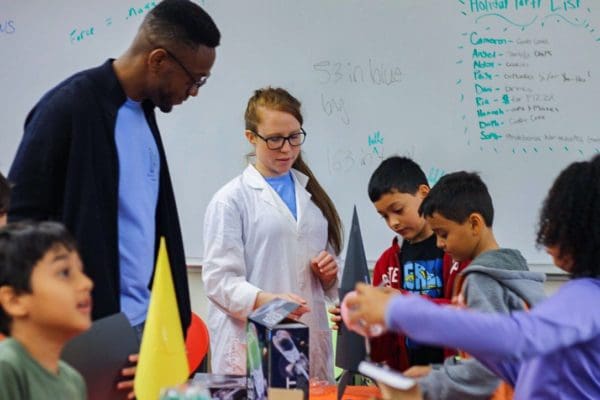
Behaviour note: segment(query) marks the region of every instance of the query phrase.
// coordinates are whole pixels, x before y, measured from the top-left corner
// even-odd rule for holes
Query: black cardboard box
[[[268,388],[301,389],[304,393],[304,400],[308,399],[309,387],[309,328],[304,324],[286,318],[288,314],[296,309],[300,305],[281,299],[276,299],[259,308],[249,315],[246,328],[247,340],[247,358],[248,400],[260,400],[267,399]]]

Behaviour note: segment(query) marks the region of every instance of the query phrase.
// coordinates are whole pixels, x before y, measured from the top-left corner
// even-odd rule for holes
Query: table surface
[[[381,398],[381,394],[378,388],[374,386],[348,386],[343,396],[343,400],[367,400],[375,398]],[[333,385],[315,388],[311,388],[309,399],[311,400],[337,400],[337,387]]]

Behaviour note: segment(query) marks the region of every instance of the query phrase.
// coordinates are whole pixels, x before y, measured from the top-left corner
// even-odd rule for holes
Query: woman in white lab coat
[[[330,330],[326,312],[326,301],[336,301],[339,270],[336,257],[341,250],[342,236],[340,219],[332,202],[302,159],[300,153],[306,134],[302,127],[303,120],[300,110],[300,102],[282,88],[264,88],[256,91],[249,101],[245,114],[245,136],[255,151],[255,160],[242,173],[224,186],[214,195],[206,210],[204,228],[203,280],[206,294],[210,300],[208,318],[212,356],[212,369],[213,373],[246,374],[245,322],[248,315],[256,308],[277,297],[289,299],[302,305],[294,315],[309,326],[310,376],[333,382],[333,356]]]

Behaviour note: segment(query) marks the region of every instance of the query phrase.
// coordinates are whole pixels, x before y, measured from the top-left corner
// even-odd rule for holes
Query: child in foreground
[[[493,229],[494,211],[493,202],[486,185],[476,173],[456,172],[442,177],[422,203],[419,210],[437,237],[437,245],[454,259],[459,261],[472,260],[468,267],[463,270],[455,282],[453,290],[453,304],[483,312],[508,314],[533,307],[545,298],[543,283],[546,277],[543,273],[529,271],[526,260],[517,249],[503,248],[498,244]],[[415,367],[405,372],[408,376],[417,377],[424,400],[487,400],[511,391],[505,385],[499,386],[501,380],[474,358],[462,353],[460,357],[447,357],[443,365]]]
[[[593,305],[600,301],[600,175],[600,155],[589,161],[572,163],[557,177],[545,201],[540,215],[537,242],[546,248],[557,266],[572,275],[573,279],[561,287],[556,294],[528,312],[515,312],[510,315],[488,314],[438,306],[415,296],[396,295],[364,284],[357,285],[358,295],[347,303],[350,308],[349,324],[361,322],[365,325],[384,323],[390,330],[404,333],[411,337],[430,344],[461,348],[470,353],[515,388],[515,399],[600,399],[600,315]],[[417,385],[410,398],[421,398]]]
[[[74,240],[62,225],[50,222],[32,224],[9,224],[0,230],[0,332],[8,336],[0,344],[0,398],[15,400],[56,399],[86,399],[85,384],[80,374],[60,359],[61,351],[68,340],[89,328],[91,324],[91,298],[92,282],[85,274]]]

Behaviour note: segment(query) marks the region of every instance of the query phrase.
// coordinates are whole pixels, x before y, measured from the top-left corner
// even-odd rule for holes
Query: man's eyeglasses
[[[167,49],[163,47],[160,47],[185,71],[185,72],[189,77],[193,83],[190,87],[190,90],[192,87],[197,90],[207,82],[208,76],[208,75],[203,76],[198,79],[196,79],[192,73],[185,66],[174,54]]]
[[[305,130],[301,128],[299,132],[294,133],[286,137],[282,136],[278,136],[264,137],[256,132],[252,133],[261,139],[266,142],[267,148],[271,150],[277,150],[282,149],[286,141],[293,147],[297,147],[304,143],[306,136]]]

